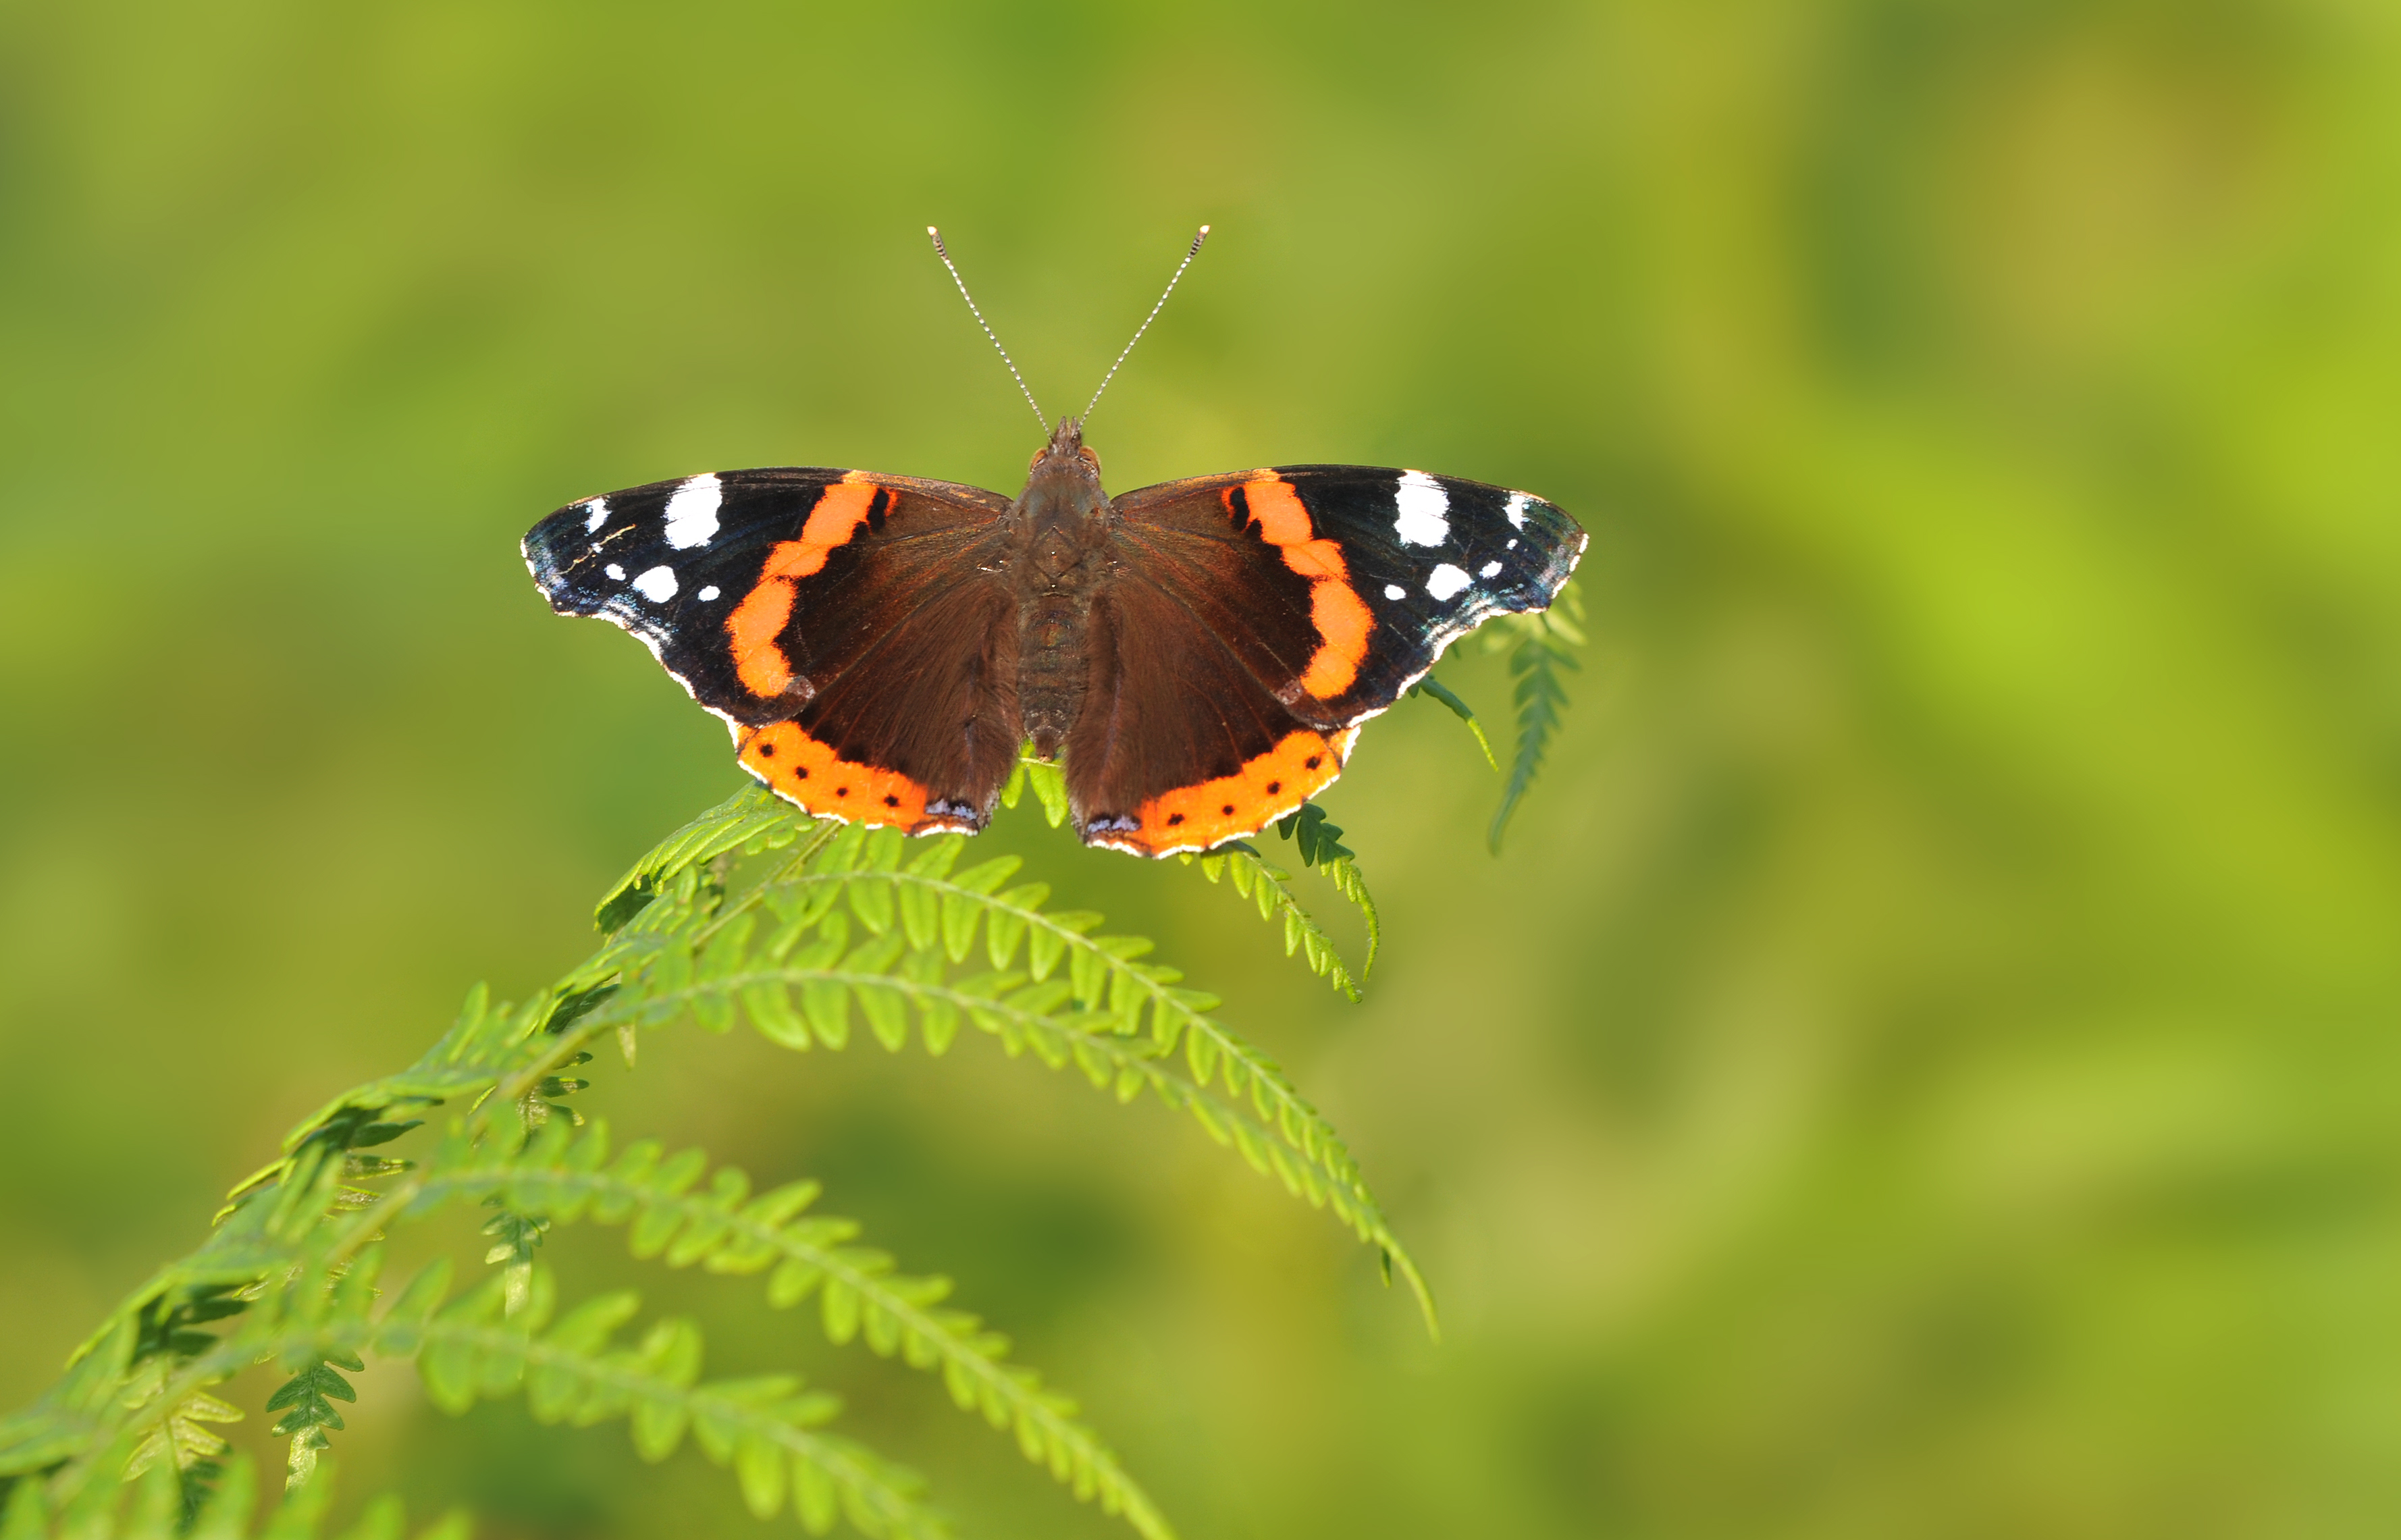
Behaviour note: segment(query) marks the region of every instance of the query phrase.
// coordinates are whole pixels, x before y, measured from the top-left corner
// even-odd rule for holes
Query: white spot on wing
[[[625,580],[626,574],[623,567],[617,564],[611,563],[604,570],[607,575],[611,581],[622,582]]]
[[[1506,549],[1516,549],[1519,542],[1514,538],[1507,542]]]
[[[1447,540],[1449,528],[1447,520],[1447,496],[1437,482],[1420,471],[1404,471],[1396,493],[1397,516],[1393,529],[1402,543],[1437,547]]]
[[[716,600],[720,596],[720,592],[719,587],[712,584],[704,587],[696,596],[699,600],[705,602]]]
[[[1464,571],[1449,563],[1441,563],[1434,568],[1429,577],[1426,586],[1427,593],[1438,601],[1447,601],[1471,584],[1472,580]]]
[[[1488,563],[1479,570],[1479,576],[1488,580],[1499,575],[1502,569],[1502,564],[1498,559]]]
[[[1505,511],[1506,517],[1513,528],[1522,529],[1525,518],[1525,510],[1530,500],[1528,495],[1520,491],[1512,491],[1508,497]]]
[[[587,533],[596,532],[606,523],[610,516],[610,511],[605,498],[595,498],[588,501],[585,529]]]
[[[1385,598],[1394,601],[1403,600],[1406,596],[1406,590],[1399,584],[1387,584],[1383,591]]]
[[[668,546],[681,549],[706,545],[719,530],[718,513],[722,501],[721,483],[715,474],[703,474],[687,479],[671,497],[666,507],[664,534]]]
[[[655,603],[664,602],[674,596],[679,589],[674,571],[669,567],[662,565],[647,570],[633,580],[632,586],[645,598]]]

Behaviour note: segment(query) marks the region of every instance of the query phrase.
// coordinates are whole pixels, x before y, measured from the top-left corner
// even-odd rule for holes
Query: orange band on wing
[[[1352,685],[1367,653],[1367,638],[1374,626],[1373,614],[1351,585],[1338,542],[1312,538],[1312,523],[1296,488],[1269,471],[1243,484],[1244,500],[1263,539],[1280,548],[1286,568],[1310,580],[1311,620],[1321,640],[1298,681],[1301,689],[1322,700],[1339,695]]]
[[[879,488],[870,482],[846,480],[828,486],[812,507],[797,541],[779,543],[771,552],[762,576],[792,579],[813,575],[821,571],[831,550],[847,543],[866,519]]]
[[[795,600],[797,580],[821,571],[831,550],[847,543],[867,520],[879,487],[852,471],[843,481],[828,486],[812,507],[798,540],[779,543],[769,553],[757,584],[725,621],[737,676],[752,694],[770,699],[787,690],[794,676],[778,639],[789,620]]]
[[[777,697],[791,682],[794,675],[778,640],[790,616],[797,592],[792,581],[776,576],[763,576],[724,622],[738,679],[753,694],[764,698]]]
[[[1142,804],[1134,813],[1135,829],[1110,832],[1096,842],[1155,856],[1181,849],[1205,848],[1255,832],[1294,810],[1338,777],[1357,730],[1348,729],[1327,736],[1305,729],[1290,733],[1267,752],[1243,763],[1233,775],[1162,793]]]
[[[1283,557],[1287,568],[1312,579],[1334,579],[1348,583],[1347,567],[1338,543],[1330,540],[1305,540],[1283,546]]]
[[[814,814],[875,826],[896,826],[913,833],[940,828],[966,828],[960,818],[928,815],[929,789],[898,773],[842,759],[832,748],[812,737],[795,722],[784,722],[741,732],[738,755],[745,767],[779,795]]]
[[[1310,541],[1312,533],[1310,519],[1295,488],[1270,473],[1245,484],[1245,496],[1251,516],[1259,523],[1264,540],[1280,546],[1288,546]]]
[[[810,575],[822,568],[830,550],[847,543],[860,525],[867,521],[870,507],[880,488],[871,482],[847,480],[827,487],[807,516],[799,543],[803,551],[796,554],[795,576]]]
[[[1300,681],[1303,690],[1322,700],[1340,694],[1353,683],[1367,647],[1366,639],[1375,623],[1365,604],[1346,581],[1321,581],[1311,584],[1311,623],[1323,639]]]

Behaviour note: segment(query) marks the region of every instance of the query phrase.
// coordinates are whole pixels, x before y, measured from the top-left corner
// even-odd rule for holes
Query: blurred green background
[[[674,1028],[590,1094],[617,1128],[697,1141],[773,1182],[811,1174],[912,1269],[946,1272],[1090,1412],[1189,1536],[2352,1535],[2401,1528],[2401,13],[2364,0],[1868,0],[1206,7],[7,2],[0,33],[0,1406],[30,1398],[84,1331],[328,1093],[413,1058],[477,977],[522,996],[589,948],[589,902],[643,846],[738,783],[722,733],[618,632],[548,615],[514,552],[524,527],[570,498],[713,467],[830,462],[1016,488],[1036,433],[921,236],[935,222],[1052,412],[1078,405],[1202,220],[1217,233],[1091,425],[1113,487],[1282,461],[1403,463],[1538,489],[1586,521],[1593,641],[1565,739],[1498,861],[1481,845],[1499,784],[1438,708],[1404,702],[1327,798],[1382,901],[1388,944],[1364,1006],[1336,999],[1197,871],[1085,852],[1020,812],[985,837],[1182,965],[1343,1127],[1447,1304],[1438,1349],[1348,1237],[1157,1106],[1123,1107],[976,1038],[947,1059],[809,1056]],[[692,1457],[641,1467],[618,1431],[539,1431],[511,1404],[450,1423],[379,1367],[340,1447],[350,1500],[388,1482],[522,1536],[748,1533],[730,1480]],[[627,1278],[707,1320],[718,1370],[798,1366],[846,1394],[851,1430],[927,1471],[973,1534],[1111,1534],[940,1391],[725,1286],[632,1265],[611,1231],[557,1242],[575,1288]],[[1489,720],[1507,715],[1497,659],[1445,669]]]

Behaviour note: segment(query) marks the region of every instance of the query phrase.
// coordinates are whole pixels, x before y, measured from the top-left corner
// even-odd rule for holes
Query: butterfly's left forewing
[[[606,619],[638,637],[701,704],[728,722],[750,773],[812,812],[918,831],[979,828],[988,816],[1021,737],[1014,699],[1014,603],[992,559],[1008,500],[973,487],[826,468],[778,468],[707,474],[586,499],[545,517],[523,543],[528,567],[556,612]]]

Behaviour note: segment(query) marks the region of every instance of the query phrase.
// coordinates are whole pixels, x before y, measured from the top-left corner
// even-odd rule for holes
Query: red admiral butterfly
[[[556,612],[606,619],[638,637],[701,705],[728,722],[745,768],[810,813],[925,833],[982,829],[1023,746],[1063,763],[1072,814],[1086,843],[1159,858],[1258,832],[1338,778],[1362,722],[1392,706],[1456,639],[1493,614],[1544,610],[1573,571],[1587,536],[1565,513],[1530,494],[1410,470],[1304,464],[1197,477],[1108,497],[1077,417],[1062,418],[1016,499],[969,486],[851,470],[777,468],[705,474],[583,500],[543,518],[523,542],[528,565]]]

